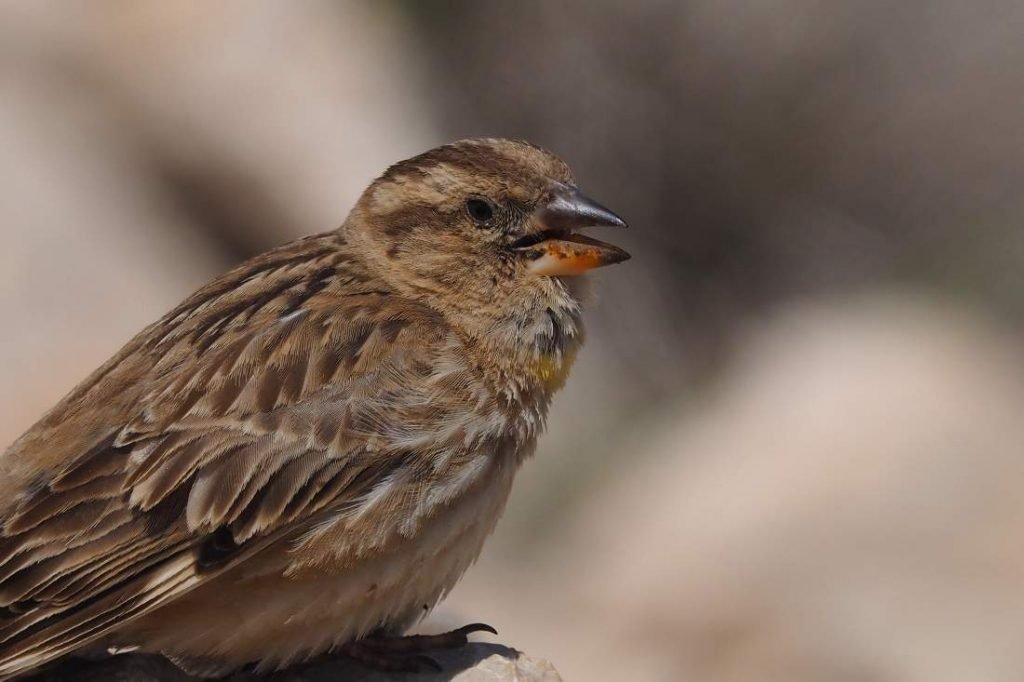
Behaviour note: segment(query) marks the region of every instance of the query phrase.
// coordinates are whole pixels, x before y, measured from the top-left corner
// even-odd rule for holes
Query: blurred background
[[[338,226],[362,188],[390,163],[452,139],[480,135],[528,138],[568,159],[583,187],[632,223],[622,242],[635,259],[597,274],[599,297],[589,313],[589,342],[555,408],[539,456],[525,467],[505,518],[478,563],[430,620],[436,626],[483,620],[499,628],[502,642],[551,660],[567,680],[1016,681],[1024,677],[1024,99],[1024,5],[1016,0],[812,1],[656,0],[630,5],[602,1],[440,2],[55,2],[0,2],[0,444],[8,443],[131,336],[214,275],[275,244]]]

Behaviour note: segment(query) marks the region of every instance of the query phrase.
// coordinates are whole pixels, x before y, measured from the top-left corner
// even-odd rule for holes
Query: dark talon
[[[497,630],[488,624],[482,623],[475,623],[473,624],[469,624],[452,631],[452,634],[457,633],[464,635],[468,635],[477,632],[487,632],[493,635],[497,636],[498,634]]]
[[[434,649],[456,649],[466,645],[470,634],[477,632],[485,632],[495,635],[499,634],[492,626],[482,623],[473,623],[448,632],[434,635],[411,635],[392,637],[375,634],[345,645],[341,650],[347,655],[368,667],[389,672],[419,672],[425,668],[441,674],[444,670],[439,662],[429,656],[417,653]]]

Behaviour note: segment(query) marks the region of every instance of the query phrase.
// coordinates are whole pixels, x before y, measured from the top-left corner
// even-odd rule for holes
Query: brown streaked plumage
[[[572,233],[577,228],[625,223],[578,192],[566,164],[543,150],[522,142],[489,139],[459,141],[394,165],[368,188],[340,230],[287,244],[239,266],[206,286],[144,331],[73,391],[5,452],[0,465],[0,681],[73,652],[132,647],[164,654],[191,670],[214,675],[251,662],[270,670],[378,632],[399,634],[448,592],[476,556],[502,511],[516,468],[533,450],[553,394],[562,384],[583,335],[573,274],[629,257],[615,247]]]

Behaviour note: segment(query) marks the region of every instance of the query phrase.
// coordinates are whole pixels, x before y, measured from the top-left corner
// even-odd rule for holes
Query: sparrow
[[[391,166],[367,188],[339,230],[294,241],[249,260],[209,283],[136,336],[7,449],[0,460],[0,679],[8,680],[68,655],[133,650],[161,654],[191,673],[218,677],[248,664],[266,672],[363,642],[379,655],[449,592],[477,556],[502,513],[517,469],[534,452],[553,394],[563,385],[582,340],[582,273],[630,258],[624,250],[578,233],[593,226],[626,227],[622,219],[580,192],[566,163],[531,143],[498,139],[469,139],[436,148]],[[469,626],[448,636],[457,643],[482,626]]]

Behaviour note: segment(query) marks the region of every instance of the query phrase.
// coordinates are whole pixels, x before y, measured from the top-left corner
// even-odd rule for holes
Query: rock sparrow
[[[68,654],[130,647],[165,655],[192,672],[218,676],[250,662],[267,671],[373,636],[398,636],[447,593],[475,558],[503,509],[516,469],[534,450],[553,394],[563,383],[583,336],[576,274],[629,258],[623,250],[574,232],[589,226],[626,226],[622,220],[578,191],[567,165],[549,153],[524,142],[480,138],[443,146],[394,165],[370,185],[340,229],[287,244],[250,260],[210,283],[135,337],[6,450],[0,462],[0,679],[8,679]]]

